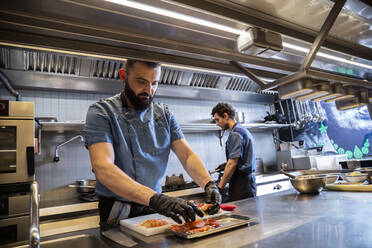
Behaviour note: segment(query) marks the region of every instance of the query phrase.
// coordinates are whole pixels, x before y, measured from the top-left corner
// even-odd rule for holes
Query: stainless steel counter
[[[301,195],[291,189],[283,192],[259,197],[255,199],[250,199],[234,202],[237,206],[236,212],[260,219],[260,223],[249,227],[247,226],[211,236],[194,240],[185,240],[168,234],[164,234],[146,237],[124,228],[121,229],[136,242],[139,244],[134,247],[224,247],[277,247],[339,247],[372,247],[372,235],[370,235],[372,228],[371,215],[372,195],[368,193],[324,191],[317,195]],[[99,236],[98,228],[68,234],[76,234],[87,233]],[[98,237],[111,247],[120,247],[102,237]]]

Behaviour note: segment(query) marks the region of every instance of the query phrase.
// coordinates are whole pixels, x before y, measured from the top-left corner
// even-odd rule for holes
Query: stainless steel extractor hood
[[[6,75],[15,88],[22,89],[37,89],[86,92],[95,92],[111,94],[116,94],[122,90],[122,82],[119,80],[118,69],[124,67],[125,59],[115,60],[59,53],[26,49],[17,49],[6,47],[0,47],[0,71]],[[211,100],[222,99],[241,102],[252,102],[270,104],[274,102],[274,95],[268,92],[264,93],[260,93],[258,86],[251,80],[237,73],[228,73],[215,70],[211,70],[181,66],[174,66],[170,64],[163,64],[160,79],[160,86],[157,92],[157,97],[167,97],[197,99]]]
[[[191,78],[191,86],[181,80],[181,85],[176,84],[180,73],[171,71],[176,67],[170,67],[164,70],[164,80],[166,87],[182,87],[223,90],[236,93],[269,91],[304,78],[323,82],[354,86],[358,91],[362,89],[372,89],[371,75],[372,65],[372,32],[370,19],[366,14],[372,7],[357,0],[340,1],[319,0],[319,1],[306,0],[299,2],[294,0],[282,1],[201,0],[197,1],[182,0],[162,1],[139,0],[129,1],[75,0],[26,0],[4,1],[0,7],[0,44],[5,48],[17,48],[26,51],[38,51],[64,54],[62,63],[51,56],[43,65],[52,63],[50,67],[41,66],[33,72],[44,78],[49,72],[55,76],[70,75],[63,79],[70,89],[75,87],[71,80],[76,75],[80,77],[86,75],[97,80],[110,78],[107,83],[113,87],[121,87],[115,80],[115,67],[126,58],[134,58],[158,61],[174,66],[198,68]],[[262,57],[260,53],[247,54],[238,49],[237,41],[241,34],[250,29],[263,30],[265,34],[280,34],[283,49],[278,53],[269,57]],[[231,61],[237,61],[266,84],[257,88],[256,80],[245,82],[246,78],[238,68],[234,67]],[[90,66],[77,68],[82,57],[81,63],[92,63],[88,58],[95,58],[96,70]],[[108,87],[95,86],[95,90],[104,90]],[[81,85],[88,86],[87,82],[79,78]],[[320,43],[316,39],[320,34],[324,35]],[[187,16],[193,20],[185,20],[179,17]],[[6,70],[13,70],[6,67],[7,60],[2,67]],[[312,44],[318,46],[314,53]],[[303,63],[310,59],[314,63]],[[179,69],[188,72],[196,70]],[[89,68],[89,72],[85,72],[83,68]],[[322,29],[327,26],[327,33]],[[53,67],[56,63],[62,66]],[[310,49],[310,56],[306,56]],[[68,58],[72,54],[72,61]],[[150,8],[157,10],[151,12]],[[137,7],[130,4],[135,3]]]

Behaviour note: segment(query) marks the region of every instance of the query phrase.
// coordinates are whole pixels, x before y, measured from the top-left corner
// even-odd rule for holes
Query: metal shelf
[[[85,123],[84,121],[69,121],[65,122],[40,122],[40,125],[41,131],[52,131],[56,132],[75,131],[79,131],[77,132],[83,131]]]
[[[183,132],[187,133],[194,132],[218,131],[222,130],[220,128],[214,124],[206,124],[186,123],[180,123],[180,126]],[[283,128],[291,126],[291,124],[276,124],[256,123],[248,123],[244,124],[240,124],[244,127],[251,131],[259,131],[270,130],[279,128]]]
[[[40,124],[38,130],[38,154],[41,155],[41,132],[55,132],[59,133],[68,132],[83,132],[85,123],[84,121],[68,121],[66,122],[39,122]],[[184,133],[197,133],[212,132],[214,131],[219,132],[223,131],[219,127],[214,124],[202,123],[180,123],[180,127]],[[292,124],[277,124],[255,123],[247,123],[241,125],[253,132],[260,132],[279,128],[283,128],[290,127]]]
[[[79,122],[75,122],[69,121],[71,122],[40,122],[41,131],[53,131],[57,132],[74,131],[83,131],[85,123],[84,121]],[[217,131],[222,130],[214,124],[200,123],[179,123],[180,126],[183,132],[200,132]],[[280,128],[285,128],[291,126],[291,124],[277,124],[255,123],[247,123],[241,125],[250,130],[270,130]]]

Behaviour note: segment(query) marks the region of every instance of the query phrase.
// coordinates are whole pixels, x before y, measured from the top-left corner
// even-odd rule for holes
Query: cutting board
[[[151,215],[147,215],[131,218],[120,220],[120,225],[121,225],[146,236],[149,236],[165,232],[166,231],[170,228],[170,226],[177,223],[175,222],[171,219],[159,214],[149,214]],[[159,219],[159,218],[167,220],[169,224],[163,226],[151,228],[147,228],[143,226],[140,226],[141,223],[147,220],[152,219]]]
[[[170,218],[164,216],[159,214],[149,214],[151,215],[147,215],[131,218],[120,220],[120,225],[126,227],[143,235],[148,236],[149,236],[165,232],[173,225],[177,223]],[[147,228],[143,226],[140,226],[141,223],[147,220],[152,219],[159,219],[159,218],[167,220],[169,224],[163,226],[151,228]],[[222,214],[228,213],[230,212],[226,211],[221,210],[221,211],[214,215],[205,215],[203,218],[218,216]],[[200,216],[196,216],[197,219],[200,219]]]
[[[325,187],[325,189],[329,190],[340,191],[347,191],[366,192],[372,192],[372,184],[327,184]]]

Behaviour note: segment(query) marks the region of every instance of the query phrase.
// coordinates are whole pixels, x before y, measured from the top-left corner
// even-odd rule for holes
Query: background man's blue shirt
[[[239,158],[238,160],[237,169],[248,174],[255,172],[256,166],[255,162],[254,147],[254,143],[252,135],[247,129],[242,127],[238,122],[232,129],[226,143],[226,155],[227,159]]]
[[[86,146],[101,142],[107,142],[113,145],[115,155],[115,159],[114,163],[132,179],[158,192],[161,192],[161,180],[165,173],[172,142],[176,140],[184,137],[182,132],[172,113],[168,109],[165,105],[158,103],[152,103],[148,109],[141,112],[128,107],[122,102],[119,94],[91,105],[86,116],[86,123],[84,131]],[[97,180],[96,189],[97,194],[107,197],[114,197],[121,200],[127,201],[112,192]]]

